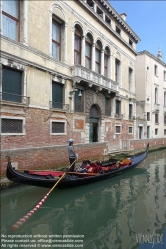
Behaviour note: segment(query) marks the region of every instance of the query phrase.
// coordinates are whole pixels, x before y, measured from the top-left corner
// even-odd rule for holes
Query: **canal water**
[[[45,201],[41,207],[16,230],[11,230],[14,224],[32,210],[43,197],[48,193],[49,189],[27,186],[18,186],[1,191],[1,248],[59,248],[110,249],[147,249],[151,248],[158,249],[162,249],[166,248],[166,150],[162,150],[155,152],[149,153],[146,159],[135,169],[128,173],[99,182],[75,188],[67,189],[54,189]]]

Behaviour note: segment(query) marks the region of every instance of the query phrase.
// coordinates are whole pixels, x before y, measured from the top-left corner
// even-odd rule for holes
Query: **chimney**
[[[159,47],[157,56],[158,58],[158,59],[162,60],[162,53],[160,47]]]
[[[126,13],[123,13],[119,15],[124,19],[122,20],[126,21],[126,15],[127,17]]]

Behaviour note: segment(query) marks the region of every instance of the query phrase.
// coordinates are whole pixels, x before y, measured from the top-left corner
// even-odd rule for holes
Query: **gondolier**
[[[70,164],[71,165],[73,166],[69,169],[69,172],[73,172],[75,167],[75,163],[73,163],[77,158],[75,150],[74,152],[73,144],[74,140],[73,139],[69,139],[68,142],[69,143],[68,148],[68,152]]]

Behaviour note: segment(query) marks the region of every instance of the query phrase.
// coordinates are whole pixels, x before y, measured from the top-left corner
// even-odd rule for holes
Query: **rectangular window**
[[[150,112],[147,112],[147,121],[150,121]]]
[[[116,108],[115,106],[116,110],[116,111],[115,115],[120,116],[121,112],[121,101],[117,100],[116,101]]]
[[[132,46],[133,46],[133,42],[129,39],[129,45]]]
[[[21,103],[21,99],[22,83],[22,71],[20,71],[5,67],[3,67],[2,70],[2,100],[13,102],[16,102]]]
[[[155,131],[155,135],[158,135],[158,129],[156,127]]]
[[[129,67],[128,75],[129,79],[129,91],[133,90],[132,89],[133,81],[133,70]]]
[[[164,71],[163,74],[164,81],[166,81],[166,71]]]
[[[1,120],[1,133],[3,134],[7,134],[11,135],[15,134],[19,135],[17,134],[23,134],[24,130],[25,123],[25,119],[14,118],[2,117]]]
[[[132,111],[133,107],[132,104],[129,104],[129,119],[132,119]]]
[[[164,125],[166,125],[166,114],[164,114]]]
[[[91,0],[87,0],[87,3],[93,10],[94,6],[94,2]]]
[[[120,83],[120,61],[117,59],[115,59],[115,81],[118,83]]]
[[[110,25],[111,25],[111,21],[106,15],[105,17],[105,22]]]
[[[158,124],[159,122],[158,115],[159,117],[158,113],[155,113],[155,123]]]
[[[55,121],[51,121],[51,134],[57,134],[55,135],[59,134],[57,135],[64,134],[66,133],[65,129],[66,130],[65,126],[65,122]]]
[[[132,134],[133,132],[133,127],[128,127],[129,130],[128,131],[129,134]]]
[[[55,108],[59,109],[63,109],[63,84],[58,83],[53,81],[52,84],[52,107]]]
[[[19,37],[20,21],[20,1],[16,0],[11,0],[13,1],[2,1],[2,25],[3,35],[9,38],[14,40],[19,41]]]
[[[157,65],[154,65],[154,72],[155,76],[158,76],[158,69]]]
[[[117,134],[121,134],[121,126],[115,126],[115,133]]]
[[[116,32],[120,35],[121,35],[121,31],[116,25]]]
[[[52,23],[52,54],[53,58],[57,59],[58,60],[62,59],[60,58],[61,56],[60,52],[61,50],[61,24],[56,21],[53,18]]]
[[[97,14],[102,17],[103,17],[103,11],[99,8],[97,6]]]
[[[166,135],[166,129],[164,129],[164,135]]]

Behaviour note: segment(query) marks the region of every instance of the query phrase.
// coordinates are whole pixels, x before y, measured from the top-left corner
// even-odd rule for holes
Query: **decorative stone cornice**
[[[116,19],[116,20],[120,25],[121,26],[126,30],[126,32],[130,34],[134,40],[138,43],[140,40],[140,39],[136,34],[124,20],[116,11],[112,6],[107,0],[98,0],[103,6],[106,10],[107,11],[110,13],[110,17]],[[81,0],[78,1],[85,6],[92,12],[95,12],[93,11],[92,11],[89,5],[85,2]]]

